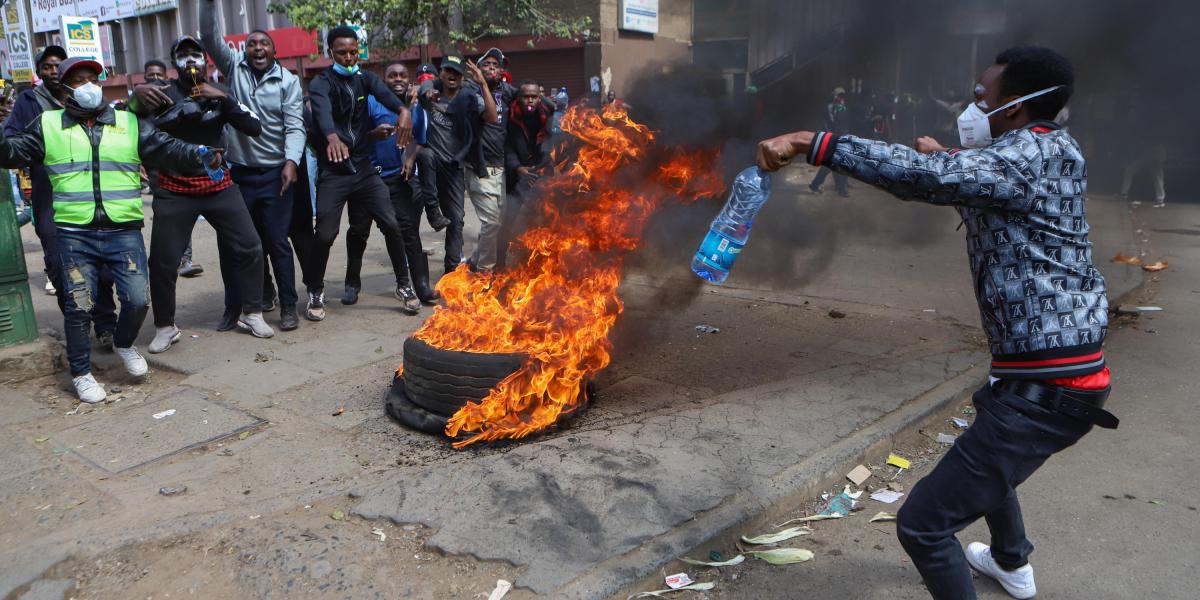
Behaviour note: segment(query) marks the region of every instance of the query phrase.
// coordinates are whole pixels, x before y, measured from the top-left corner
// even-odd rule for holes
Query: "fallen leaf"
[[[342,415],[345,411],[344,407],[338,407],[332,414],[334,417]]]
[[[894,513],[880,511],[869,520],[869,523],[895,521],[898,516]]]
[[[43,443],[49,440],[49,438],[44,436],[41,436],[34,438],[34,442],[37,443]]]
[[[689,564],[704,566],[714,567],[731,566],[741,564],[745,559],[744,555],[739,554],[732,559],[724,561],[717,561],[711,562],[701,561],[684,557],[680,558],[680,561]]]
[[[1169,267],[1169,263],[1165,261],[1157,261],[1157,262],[1143,266],[1142,269],[1149,272],[1156,272],[1164,270]]]
[[[329,515],[333,520],[340,521],[345,519],[345,513],[340,510],[335,510]]]
[[[774,565],[781,565],[805,562],[814,558],[814,553],[808,550],[799,548],[778,548],[769,550],[757,551],[748,551],[746,554]]]
[[[1143,263],[1140,258],[1133,256],[1126,256],[1119,252],[1111,260],[1115,263],[1120,263],[1132,265],[1139,265]]]
[[[243,432],[239,434],[238,439],[240,440],[244,440],[251,436],[251,432],[249,431],[243,431]]]
[[[758,545],[776,543],[797,537],[810,534],[814,531],[807,527],[794,527],[770,534],[761,535],[750,538],[742,536],[741,539],[744,543]]]

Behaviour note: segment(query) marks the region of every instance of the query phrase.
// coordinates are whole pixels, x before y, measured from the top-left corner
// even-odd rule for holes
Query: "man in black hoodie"
[[[226,287],[235,286],[241,291],[242,306],[226,310],[218,329],[223,331],[237,327],[261,338],[271,338],[275,333],[262,318],[263,256],[260,239],[244,202],[224,165],[214,176],[198,166],[184,170],[164,170],[159,172],[153,201],[154,225],[151,238],[150,279],[156,334],[148,349],[152,353],[164,352],[181,339],[181,333],[175,322],[175,290],[179,264],[197,218],[202,215],[216,229],[223,250],[233,253],[230,263],[238,265],[236,273],[221,269]],[[130,107],[138,114],[152,114],[152,120],[160,129],[185,142],[215,148],[221,148],[226,124],[251,137],[261,134],[261,124],[256,116],[238,102],[224,86],[208,81],[205,54],[198,40],[185,35],[173,44],[171,54],[180,76],[175,80],[137,85]]]
[[[349,27],[341,26],[329,30],[327,44],[334,64],[316,76],[308,86],[312,115],[318,130],[315,136],[319,175],[317,187],[316,231],[308,266],[304,274],[309,296],[305,318],[314,321],[324,320],[325,314],[324,277],[330,251],[339,231],[343,208],[349,202],[361,202],[384,235],[397,278],[397,296],[405,301],[417,298],[409,280],[400,227],[392,206],[388,190],[369,159],[375,139],[370,134],[375,127],[369,114],[368,97],[373,96],[377,102],[399,115],[396,126],[397,146],[404,147],[411,140],[411,116],[408,108],[377,75],[358,67],[359,50],[357,33]]]

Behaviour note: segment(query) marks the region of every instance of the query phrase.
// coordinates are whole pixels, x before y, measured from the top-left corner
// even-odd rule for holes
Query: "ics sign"
[[[305,57],[319,53],[317,42],[317,35],[315,31],[307,31],[299,27],[288,27],[267,31],[275,45],[277,59]],[[244,52],[248,33],[228,35],[223,37],[226,44],[235,51]]]
[[[105,65],[98,21],[95,17],[82,17],[62,15],[60,19],[62,44],[67,53],[68,57],[81,57],[95,60]],[[106,75],[102,72],[99,78],[104,79]]]

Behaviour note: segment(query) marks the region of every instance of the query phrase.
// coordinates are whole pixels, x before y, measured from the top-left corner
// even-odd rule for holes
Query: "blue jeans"
[[[295,262],[292,247],[287,236],[291,228],[295,186],[290,187],[281,197],[280,192],[282,166],[271,168],[255,168],[234,165],[231,169],[231,178],[237,184],[258,234],[265,254],[274,270],[274,276],[278,289],[279,302],[283,306],[295,305],[298,298],[295,281]],[[238,286],[226,286],[225,305],[228,309],[242,306]],[[235,266],[229,263],[232,258],[230,252],[221,251],[222,272],[235,272]],[[271,289],[264,289],[263,302],[271,300]]]
[[[92,309],[96,302],[101,270],[106,268],[112,275],[121,306],[114,333],[114,346],[121,348],[131,347],[146,317],[149,306],[149,289],[147,258],[141,230],[97,231],[72,231],[58,228],[57,240],[63,275],[65,303],[64,326],[70,370],[73,377],[91,372],[89,331],[92,320]]]
[[[1025,566],[1033,547],[1026,536],[1020,507],[1015,490],[1052,455],[1072,445],[1091,429],[1092,424],[1032,403],[1023,398],[985,386],[972,396],[977,412],[976,420],[958,439],[930,474],[917,483],[898,514],[897,525],[898,538],[920,573],[932,597],[939,600],[970,600],[976,598],[971,574],[962,549],[955,535],[979,518],[985,518],[990,531],[992,556],[1000,567],[1011,570]]]

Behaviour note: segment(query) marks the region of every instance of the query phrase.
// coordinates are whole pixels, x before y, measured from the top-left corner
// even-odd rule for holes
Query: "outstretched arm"
[[[23,130],[12,135],[6,135],[0,132],[0,167],[7,168],[21,168],[36,164],[41,164],[44,160],[45,144],[42,136],[41,117],[36,117],[31,120]]]

